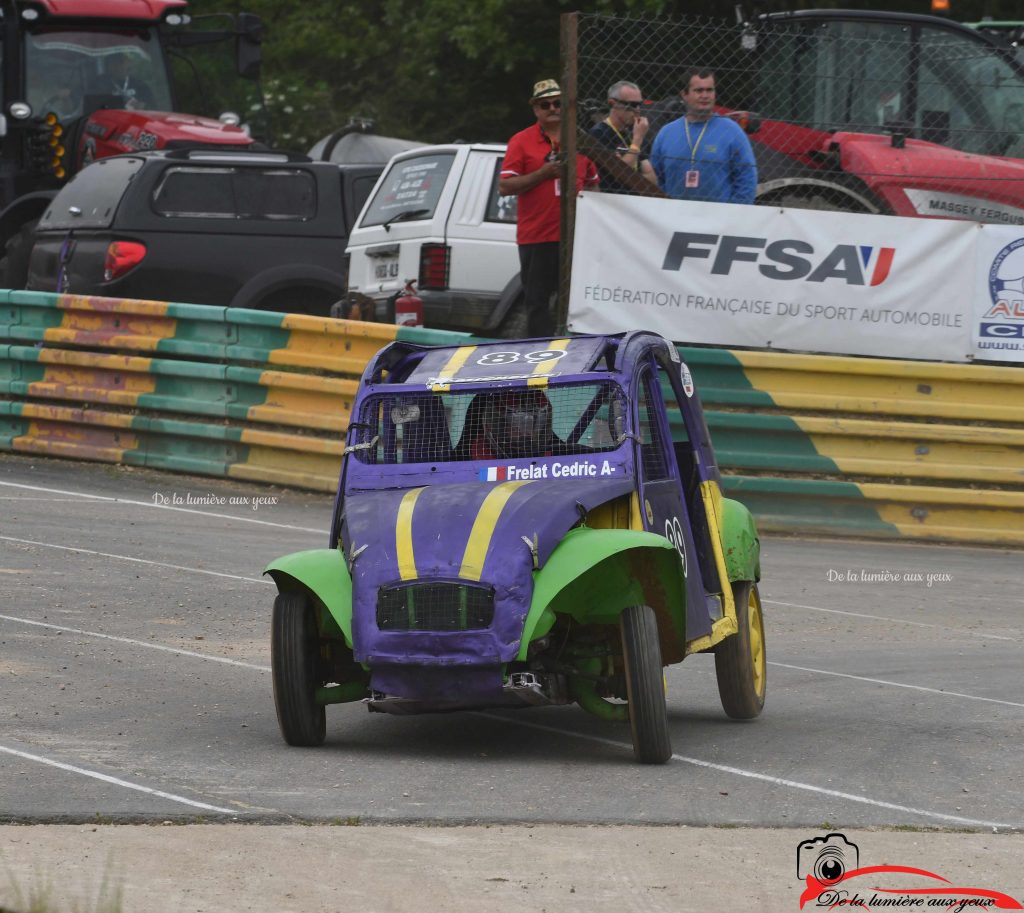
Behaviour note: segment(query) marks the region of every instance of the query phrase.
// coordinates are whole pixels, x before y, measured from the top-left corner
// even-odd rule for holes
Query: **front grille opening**
[[[377,627],[383,631],[425,631],[442,632],[486,629],[492,624],[494,613],[494,589],[454,583],[415,583],[396,587],[383,587],[378,591],[377,612]]]

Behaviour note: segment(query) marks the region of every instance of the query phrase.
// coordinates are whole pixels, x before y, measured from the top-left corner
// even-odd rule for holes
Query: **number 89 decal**
[[[479,358],[476,363],[480,365],[505,365],[515,363],[521,359],[531,364],[535,364],[547,361],[554,361],[565,356],[568,352],[561,350],[541,350],[522,354],[514,351],[501,351],[486,353]]]
[[[685,541],[681,523],[677,517],[673,517],[665,521],[665,537],[672,543],[680,557],[684,576],[686,575],[686,560]]]

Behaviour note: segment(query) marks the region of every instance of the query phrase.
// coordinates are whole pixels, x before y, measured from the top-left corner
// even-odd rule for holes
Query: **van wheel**
[[[620,621],[629,715],[635,756],[642,763],[665,763],[670,759],[672,752],[669,733],[664,677],[656,617],[652,608],[644,605],[630,606],[622,613]]]
[[[522,339],[528,337],[528,315],[526,311],[524,298],[520,296],[512,304],[498,328],[499,337],[505,339]]]
[[[316,690],[324,684],[319,671],[319,641],[313,607],[305,593],[288,592],[277,595],[274,604],[272,622],[272,673],[275,704],[280,729],[285,741],[292,746],[318,746],[324,742],[326,731],[325,707],[316,700]]]
[[[34,241],[34,232],[39,220],[32,220],[21,225],[18,231],[5,242],[5,255],[0,261],[0,281],[5,289],[24,289],[27,284],[30,258]]]
[[[714,648],[716,673],[723,709],[730,718],[743,720],[755,718],[763,711],[766,689],[766,652],[762,612],[757,585],[751,582],[737,582],[732,586],[736,608],[738,632],[727,637]]]

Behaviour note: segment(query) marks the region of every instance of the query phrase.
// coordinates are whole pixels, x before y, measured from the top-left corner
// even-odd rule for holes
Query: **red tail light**
[[[113,241],[108,247],[104,264],[104,281],[110,281],[122,276],[141,262],[147,254],[146,246],[142,243],[125,241]]]
[[[421,248],[419,279],[419,289],[443,290],[448,288],[449,282],[450,254],[450,247],[443,244],[424,244]]]

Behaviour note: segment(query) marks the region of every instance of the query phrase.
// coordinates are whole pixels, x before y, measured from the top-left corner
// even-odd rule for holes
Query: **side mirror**
[[[262,51],[263,25],[260,16],[248,13],[240,13],[237,17],[236,50],[236,69],[240,77],[254,80],[259,78],[262,58]]]

